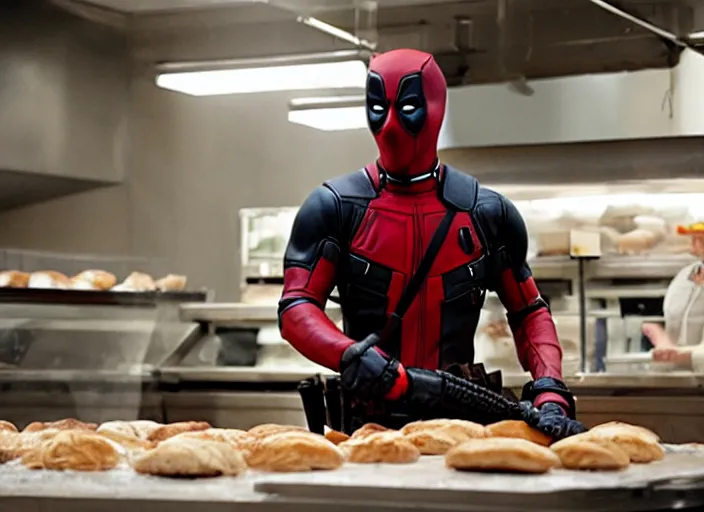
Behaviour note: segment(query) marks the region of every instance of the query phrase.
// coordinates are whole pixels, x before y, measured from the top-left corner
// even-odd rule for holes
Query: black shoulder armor
[[[482,232],[488,253],[494,255],[499,267],[512,268],[516,273],[516,277],[521,281],[529,277],[531,273],[526,263],[528,248],[528,233],[524,220],[516,207],[509,199],[494,191],[482,187],[479,192],[475,212],[475,217]]]
[[[325,182],[324,186],[331,190],[339,199],[339,229],[338,234],[341,248],[347,247],[351,242],[363,218],[369,203],[379,195],[365,168],[334,178]]]
[[[378,195],[365,169],[361,169],[357,171],[325,181],[325,185],[337,193],[342,198],[368,200],[373,199]]]
[[[293,266],[302,267],[311,270],[317,259],[319,249],[325,241],[331,242],[339,247],[339,240],[341,225],[341,202],[339,196],[330,188],[324,185],[316,188],[306,199],[300,208],[294,221],[289,241],[284,258],[284,268]]]
[[[442,198],[444,202],[459,211],[469,212],[473,210],[477,202],[480,188],[477,180],[472,176],[445,165],[442,181]]]

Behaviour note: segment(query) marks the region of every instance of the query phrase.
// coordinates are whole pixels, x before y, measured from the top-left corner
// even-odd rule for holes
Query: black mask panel
[[[422,78],[420,73],[416,73],[402,78],[400,83],[396,101],[396,110],[402,125],[411,135],[415,136],[420,133],[425,123],[427,115],[427,111],[425,99],[422,86]]]
[[[366,98],[366,107],[368,123],[372,133],[377,134],[382,128],[388,115],[389,107],[386,97],[385,88],[383,80],[377,73],[370,72],[367,79]]]

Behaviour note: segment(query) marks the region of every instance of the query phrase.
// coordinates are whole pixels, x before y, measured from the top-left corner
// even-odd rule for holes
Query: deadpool
[[[359,170],[325,182],[310,194],[298,211],[284,258],[284,287],[278,310],[281,336],[306,358],[339,374],[339,379],[326,379],[319,398],[302,393],[310,430],[312,415],[319,431],[324,423],[349,433],[368,421],[396,429],[411,421],[443,417],[471,420],[485,424],[502,419],[525,417],[527,406],[532,412],[534,426],[557,440],[585,430],[575,418],[575,400],[562,379],[562,353],[549,307],[539,292],[526,260],[528,239],[525,223],[515,206],[503,195],[481,186],[475,178],[438,161],[437,144],[446,108],[447,86],[442,72],[431,54],[401,48],[371,58],[366,87],[366,112],[368,125],[378,147],[378,159]],[[501,373],[487,374],[474,360],[474,336],[487,291],[495,292],[505,307],[521,364],[534,378],[524,388],[521,398],[502,395]],[[343,316],[342,332],[323,311],[335,287]],[[510,416],[518,408],[524,415]]]

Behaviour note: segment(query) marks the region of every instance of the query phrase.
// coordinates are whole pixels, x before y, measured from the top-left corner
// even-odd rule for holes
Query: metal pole
[[[585,263],[585,258],[578,257],[578,286],[580,325],[580,371],[585,374],[587,367],[587,317],[586,319],[587,312],[585,286],[585,271],[584,267]]]

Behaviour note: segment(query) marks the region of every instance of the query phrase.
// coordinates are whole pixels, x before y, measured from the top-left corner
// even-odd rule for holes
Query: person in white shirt
[[[658,324],[648,323],[643,324],[642,331],[649,339],[653,345],[653,361],[674,363],[679,367],[699,373],[704,373],[704,221],[687,226],[678,226],[678,233],[691,237],[691,253],[697,257],[697,261],[683,268],[670,283],[664,301],[665,328]]]

